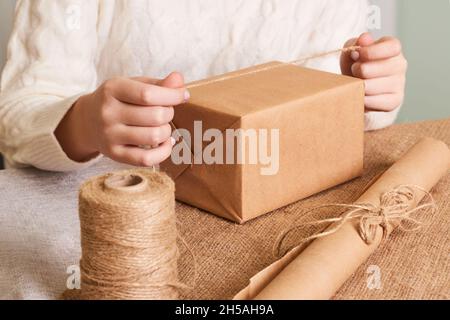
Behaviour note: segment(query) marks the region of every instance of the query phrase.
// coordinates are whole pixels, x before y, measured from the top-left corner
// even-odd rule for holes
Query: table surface
[[[91,168],[75,173],[48,173],[31,168],[0,171],[0,299],[56,299],[64,291],[69,275],[67,269],[77,264],[80,256],[79,225],[77,205],[77,191],[82,182],[92,176],[127,167],[105,159]],[[182,204],[177,204],[177,214],[180,221],[180,232],[195,255],[199,274],[194,290],[185,293],[183,298],[196,299],[228,299],[245,286],[250,277],[274,261],[272,248],[278,234],[292,223],[305,209],[320,204],[329,203],[328,199],[339,197],[345,203],[354,201],[370,180],[398,159],[403,152],[424,136],[436,137],[450,144],[450,119],[399,125],[366,135],[365,173],[362,177],[271,213],[241,226],[213,216],[195,208]],[[432,190],[440,209],[435,213],[423,213],[421,218],[427,222],[419,232],[413,234],[396,231],[350,278],[336,295],[335,299],[450,299],[450,175],[448,175]],[[183,279],[187,282],[192,281],[193,263],[188,253],[181,249],[180,268]],[[381,287],[371,288],[367,284],[372,269],[374,265],[380,272]],[[299,233],[298,240],[306,235]]]

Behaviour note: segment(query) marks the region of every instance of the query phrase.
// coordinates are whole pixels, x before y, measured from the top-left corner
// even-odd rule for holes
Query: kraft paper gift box
[[[170,158],[161,164],[161,169],[169,174],[176,182],[176,198],[180,201],[205,210],[221,217],[240,223],[244,222],[347,181],[360,175],[363,168],[364,124],[364,82],[358,79],[304,68],[278,62],[261,65],[193,83],[189,87],[191,97],[188,103],[175,107],[174,132],[180,138]],[[228,140],[228,134],[235,137]]]

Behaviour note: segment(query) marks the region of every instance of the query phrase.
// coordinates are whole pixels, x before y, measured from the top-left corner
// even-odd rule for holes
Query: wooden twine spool
[[[178,280],[177,262],[179,255],[177,244],[177,230],[175,212],[174,182],[165,174],[148,170],[130,170],[93,178],[84,183],[79,194],[79,209],[81,232],[82,257],[80,262],[81,278],[81,290],[75,293],[67,291],[65,297],[71,299],[177,299],[182,284]]]

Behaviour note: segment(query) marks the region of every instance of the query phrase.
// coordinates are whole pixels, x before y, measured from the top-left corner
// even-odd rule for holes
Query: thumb
[[[353,76],[351,69],[353,64],[359,59],[359,51],[349,51],[342,53],[340,62],[342,74],[350,76]],[[367,32],[362,34],[357,38],[354,38],[347,41],[344,47],[357,46],[366,47],[372,45],[375,41],[370,33]]]
[[[185,85],[184,78],[182,74],[178,72],[172,72],[164,79],[160,81],[159,85],[165,87],[170,88],[177,89],[185,87]]]

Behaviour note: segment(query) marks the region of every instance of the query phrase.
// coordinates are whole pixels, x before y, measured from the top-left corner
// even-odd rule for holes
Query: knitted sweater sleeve
[[[19,0],[17,3],[15,21],[8,48],[7,62],[2,75],[0,91],[0,149],[9,167],[34,166],[41,169],[55,171],[67,171],[76,170],[91,165],[97,158],[84,163],[73,162],[63,151],[54,135],[54,131],[66,113],[80,96],[95,88],[96,80],[95,60],[97,39],[96,32],[98,1],[42,0]]]

